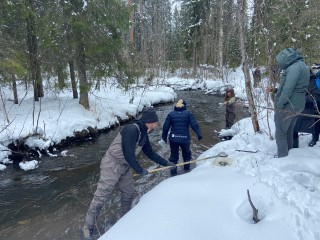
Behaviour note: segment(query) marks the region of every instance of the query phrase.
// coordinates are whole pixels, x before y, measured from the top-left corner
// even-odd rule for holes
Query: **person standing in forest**
[[[296,114],[303,111],[306,101],[305,95],[309,84],[309,70],[300,52],[293,48],[286,48],[279,53],[276,58],[281,70],[280,83],[278,88],[276,89],[267,88],[267,92],[272,92],[276,94],[275,99],[275,111],[274,115],[275,127],[275,136],[277,147],[277,155],[274,157],[284,157],[288,155],[288,151],[293,148],[293,137],[294,127],[297,120]]]
[[[310,78],[308,88],[306,95],[306,102],[305,107],[302,113],[313,115],[320,115],[320,64],[314,63],[310,68]],[[312,138],[308,145],[309,147],[313,147],[319,141],[320,127],[320,122],[318,118],[314,118],[303,116],[299,116],[295,125],[293,139],[294,137],[293,145],[294,149],[299,147],[299,132],[306,132],[312,134]]]
[[[318,63],[316,63],[312,65],[311,70],[312,72],[315,76],[314,80],[313,78],[315,84],[313,88],[314,89],[314,93],[313,97],[314,101],[314,114],[316,115],[320,115],[320,64]],[[320,120],[316,118],[315,123],[315,130],[312,134],[312,139],[308,146],[312,147],[319,141],[320,129]]]
[[[236,99],[235,95],[234,90],[235,89],[231,88],[226,91],[226,92],[224,100],[224,104],[226,107],[226,116],[225,114],[226,122],[226,129],[230,129],[235,122],[236,117],[235,108],[236,110],[235,104],[236,106]]]
[[[179,150],[181,147],[182,153],[183,161],[188,163],[191,159],[191,152],[190,148],[191,138],[189,130],[190,126],[197,135],[199,142],[202,138],[202,134],[199,126],[197,121],[192,113],[187,109],[187,105],[185,100],[181,99],[176,103],[173,111],[168,114],[163,126],[162,135],[162,140],[167,142],[168,133],[170,129],[169,139],[171,154],[169,160],[176,165],[179,159]],[[177,174],[177,168],[171,168],[171,175],[173,176]],[[184,164],[184,171],[190,171],[190,164]]]
[[[158,125],[158,117],[155,111],[151,108],[145,108],[142,113],[142,116],[139,120],[132,123],[123,128],[110,145],[106,153],[102,159],[100,167],[100,178],[94,196],[87,213],[85,225],[82,228],[82,235],[85,240],[92,239],[92,234],[99,214],[104,204],[110,197],[115,185],[118,185],[121,195],[121,200],[122,216],[130,210],[135,193],[132,175],[130,167],[137,173],[143,176],[149,174],[148,170],[142,168],[138,162],[136,156],[140,150],[151,160],[163,166],[171,166],[175,169],[176,165],[166,160],[154,152],[149,141],[148,133],[151,133]]]

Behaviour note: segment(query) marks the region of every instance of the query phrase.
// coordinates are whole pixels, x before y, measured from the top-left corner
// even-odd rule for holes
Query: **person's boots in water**
[[[93,228],[87,226],[87,224],[86,224],[82,227],[81,231],[82,237],[83,240],[92,240]]]

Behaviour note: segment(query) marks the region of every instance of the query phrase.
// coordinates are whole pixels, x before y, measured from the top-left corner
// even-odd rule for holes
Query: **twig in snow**
[[[253,210],[253,219],[254,223],[258,223],[260,220],[258,217],[258,209],[256,209],[251,200],[250,194],[248,189],[247,188],[247,193],[249,202]]]

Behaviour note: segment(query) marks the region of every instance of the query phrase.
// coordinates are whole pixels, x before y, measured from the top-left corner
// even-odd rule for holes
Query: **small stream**
[[[10,167],[0,174],[0,239],[13,240],[22,239],[29,240],[33,239],[42,240],[65,239],[72,240],[80,239],[80,228],[84,223],[85,216],[99,177],[99,164],[109,145],[122,127],[118,127],[111,130],[94,141],[74,145],[68,149],[66,157],[57,152],[58,158],[43,157],[37,169],[28,172]],[[218,103],[223,101],[223,97],[212,95],[207,95],[199,91],[178,92],[178,97],[186,100],[188,109],[193,112],[200,125],[203,135],[202,141],[197,140],[196,136],[192,131],[192,143],[191,148],[194,159],[219,141],[214,131],[225,127],[225,108],[218,108]],[[95,236],[96,239],[107,230],[117,221],[120,210],[120,194],[115,190],[112,197],[106,204],[99,219],[99,229]],[[136,203],[143,194],[170,176],[168,171],[161,171],[143,178],[135,177],[135,184],[137,192]],[[161,127],[167,115],[173,109],[174,103],[155,107],[161,124],[149,137],[155,151],[167,159],[170,153],[156,144],[161,138]],[[142,153],[138,158],[141,165],[147,168],[157,167],[154,162],[147,160]],[[243,117],[246,113],[240,112],[237,117]],[[178,172],[183,173],[182,167]]]

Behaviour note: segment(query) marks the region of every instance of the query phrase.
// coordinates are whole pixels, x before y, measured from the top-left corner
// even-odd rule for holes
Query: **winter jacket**
[[[320,105],[320,90],[317,85],[316,82],[317,77],[314,74],[310,73],[310,80],[308,88],[307,98],[306,99],[307,103],[305,104],[309,104],[315,107],[315,104]]]
[[[235,96],[234,89],[228,89],[226,92],[224,100],[224,105],[226,105],[226,112],[229,113],[233,113],[235,114],[236,97]],[[228,93],[231,93],[229,97]]]
[[[279,53],[276,57],[276,59],[282,71],[280,78],[280,84],[278,89],[276,93],[275,102],[276,109],[284,109],[293,111],[297,112],[301,112],[304,108],[306,99],[305,98],[305,94],[308,87],[309,79],[309,72],[308,68],[304,62],[302,55],[299,52],[292,48],[286,48]]]
[[[188,110],[187,109],[185,105],[182,107],[174,107],[174,110],[169,113],[167,117],[163,126],[162,137],[163,141],[167,141],[167,136],[170,129],[169,140],[170,142],[183,143],[190,142],[191,138],[189,130],[189,127],[191,127],[193,131],[197,134],[198,138],[198,139],[202,139],[202,134],[199,126],[197,121],[192,113]]]
[[[226,111],[229,112],[235,113],[236,101],[236,97],[232,97],[232,98],[229,99],[231,100],[226,101]]]
[[[141,147],[143,152],[148,158],[157,163],[163,166],[167,166],[168,162],[159,155],[154,152],[150,143],[149,138],[147,132],[147,128],[143,122],[139,121],[134,121],[133,124],[128,125],[122,129],[120,133],[122,138],[121,141],[121,146],[115,148],[114,147],[115,151],[122,152],[125,160],[134,170],[136,173],[141,174],[143,169],[137,161],[136,156],[136,148]],[[113,155],[119,155],[118,153]]]
[[[310,76],[310,80],[308,88],[308,92],[306,94],[306,102],[305,107],[302,113],[307,114],[318,114],[316,111],[317,108],[320,109],[320,91],[317,86],[316,83],[316,77],[311,71]],[[313,118],[304,116],[298,116],[294,131],[296,132],[300,132],[315,133],[316,129],[316,127],[319,127],[319,123],[315,124],[315,123],[318,119]]]

